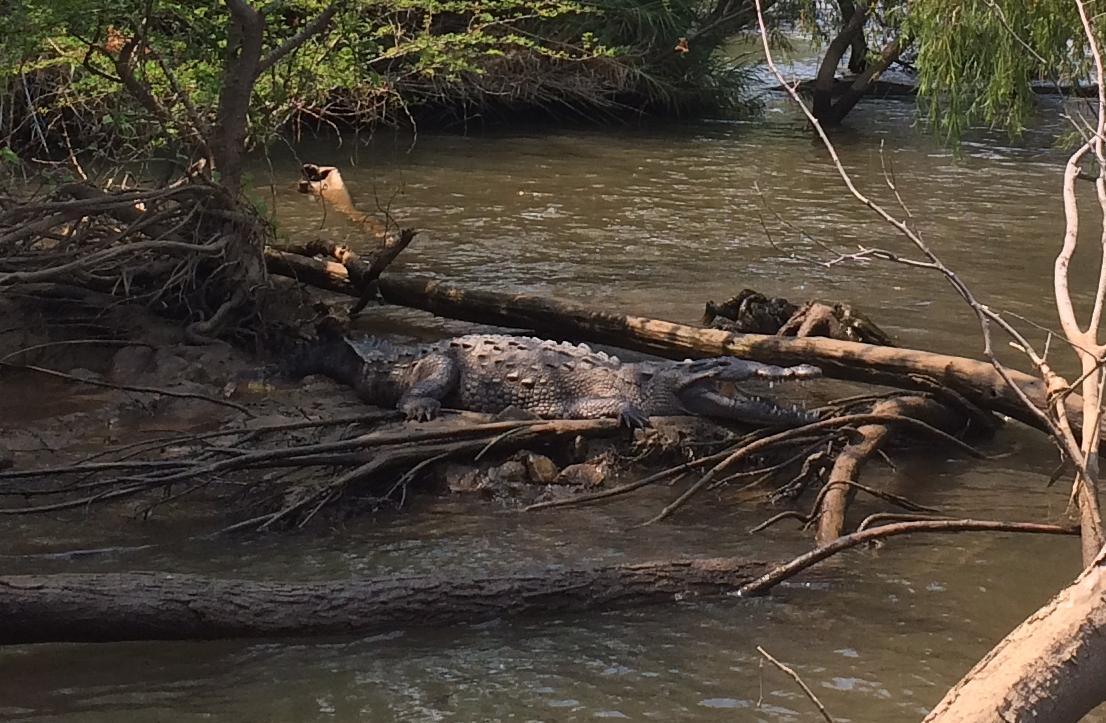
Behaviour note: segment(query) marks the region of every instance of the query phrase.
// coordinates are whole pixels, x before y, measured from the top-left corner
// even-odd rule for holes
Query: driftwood
[[[447,574],[383,578],[375,580],[291,583],[214,579],[197,575],[130,573],[0,576],[0,644],[199,639],[270,636],[334,635],[483,621],[500,617],[538,614],[553,615],[599,609],[668,602],[692,595],[717,595],[734,590],[766,571],[765,564],[732,558],[681,560],[574,569],[545,569],[511,575],[459,578]]]
[[[803,337],[814,336],[888,346],[895,346],[890,336],[864,315],[846,303],[829,304],[816,301],[809,301],[800,306],[783,297],[770,297],[750,289],[744,289],[735,296],[721,303],[707,302],[702,320],[703,326],[738,333],[766,334]]]
[[[765,363],[788,365],[808,363],[821,367],[826,377],[931,392],[935,384],[944,386],[980,408],[995,411],[1040,429],[1041,423],[989,363],[975,359],[902,348],[893,348],[813,337],[795,338],[750,334],[738,334],[643,317],[595,310],[574,302],[534,296],[467,289],[416,276],[386,274],[378,280],[380,295],[388,303],[420,309],[449,318],[532,330],[548,336],[588,340],[673,358],[731,355]],[[360,296],[342,265],[270,250],[265,254],[271,273],[300,278],[310,284],[352,296]],[[1011,370],[1010,376],[1033,402],[1043,408],[1046,403],[1046,389],[1037,377]],[[1068,408],[1079,418],[1079,398],[1073,393],[1067,399]]]

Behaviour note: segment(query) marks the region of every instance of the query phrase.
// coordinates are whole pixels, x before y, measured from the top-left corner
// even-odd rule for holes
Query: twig
[[[772,656],[759,645],[755,648],[760,654],[781,671],[790,676],[800,687],[804,692],[808,698],[818,709],[823,719],[828,723],[834,723],[834,720],[827,711],[825,707],[813,692],[795,671]]]
[[[546,501],[535,503],[523,508],[524,512],[581,504],[622,495],[710,463],[721,459],[721,455],[713,455],[688,462],[659,472],[636,481],[598,492],[575,496],[567,499]]]
[[[0,362],[4,362],[16,356],[40,349],[68,345],[90,345],[113,346],[142,346],[150,348],[154,346],[148,343],[129,340],[109,339],[74,339],[72,340],[62,340],[42,343],[20,348],[7,354],[0,358]]]
[[[821,509],[823,500],[830,488],[836,486],[844,486],[854,488],[890,502],[910,511],[931,513],[942,517],[928,517],[924,519],[954,519],[943,515],[941,510],[919,504],[905,497],[874,488],[852,481],[839,480],[827,483],[819,492],[814,501],[809,512],[805,514],[793,510],[780,513],[768,519],[749,530],[750,535],[762,531],[786,519],[797,519],[806,527],[821,517]],[[924,518],[919,516],[893,515],[882,513],[899,520],[915,520]],[[863,530],[872,518],[885,519],[879,515],[872,515],[861,524],[857,531]]]
[[[84,458],[72,466],[78,466],[107,455],[130,451],[143,447],[163,447],[168,445],[194,441],[198,442],[214,438],[242,435],[239,445],[247,440],[266,433],[297,430],[315,427],[359,424],[398,419],[402,418],[402,413],[392,410],[381,410],[361,414],[286,423],[274,423],[236,429],[223,429],[197,434],[182,434],[142,440],[107,449]],[[143,453],[144,448],[130,455]],[[0,472],[0,480],[5,475]]]

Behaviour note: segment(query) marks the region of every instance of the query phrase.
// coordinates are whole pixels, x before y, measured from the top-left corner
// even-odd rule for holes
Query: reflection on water
[[[790,681],[758,660],[756,644],[795,667],[840,721],[916,720],[992,643],[1076,574],[1078,551],[1074,540],[986,535],[913,538],[842,556],[815,582],[791,586],[765,600],[689,602],[662,608],[383,635],[360,640],[47,646],[0,650],[0,717],[78,720],[547,720],[811,720],[812,708]],[[868,245],[908,250],[845,195],[832,168],[792,112],[770,106],[765,124],[706,123],[642,130],[424,137],[408,153],[408,140],[378,137],[371,146],[300,146],[297,157],[274,158],[273,193],[282,231],[299,236],[319,229],[319,209],[292,189],[300,160],[340,165],[360,204],[388,206],[403,223],[425,230],[396,266],[470,285],[558,294],[594,304],[683,321],[696,320],[706,299],[722,299],[746,286],[799,299],[815,296],[854,302],[907,344],[968,354],[980,348],[975,323],[942,280],[887,265],[819,265],[810,257],[828,258],[804,233],[842,249]],[[532,565],[627,561],[684,555],[787,556],[810,544],[803,534],[783,526],[751,538],[744,532],[772,511],[736,506],[725,489],[657,528],[633,529],[675,494],[662,488],[607,506],[528,516],[482,503],[427,502],[414,514],[356,519],[329,533],[182,546],[187,528],[133,524],[102,533],[96,519],[3,521],[5,572],[156,569],[254,577],[317,578],[453,569],[460,575]],[[1060,155],[1047,128],[1014,146],[999,138],[975,138],[959,159],[911,129],[908,105],[865,105],[839,140],[842,156],[876,198],[893,201],[880,176],[887,163],[919,229],[988,303],[1051,324],[1048,275],[1059,234]],[[896,469],[871,467],[868,478],[951,514],[1026,520],[1057,518],[1068,501],[1062,488],[1046,488],[1052,452],[1034,433],[1010,429],[987,450],[1001,458],[982,462],[891,454]],[[378,309],[363,324],[425,336],[464,327],[412,312]],[[150,545],[88,557],[19,557],[66,548]],[[354,230],[330,217],[326,232],[342,236]],[[878,508],[861,499],[856,515]]]

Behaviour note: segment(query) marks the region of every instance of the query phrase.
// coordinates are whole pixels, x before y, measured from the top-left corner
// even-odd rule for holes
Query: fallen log
[[[536,296],[460,288],[428,278],[388,273],[377,280],[381,297],[388,303],[420,309],[448,318],[532,330],[545,335],[597,342],[671,358],[733,355],[764,363],[787,365],[807,363],[821,367],[825,377],[913,390],[932,392],[935,384],[948,388],[980,408],[1003,414],[1039,429],[1043,425],[987,361],[896,347],[886,347],[814,337],[797,338],[725,332],[655,319],[596,310],[573,302]],[[310,284],[352,296],[360,296],[339,263],[321,261],[270,250],[265,253],[271,273],[296,277]],[[1040,409],[1046,405],[1046,388],[1039,378],[1011,369],[1010,377]],[[1079,397],[1073,393],[1066,401],[1073,420],[1081,417]]]
[[[297,583],[206,578],[202,576],[144,572],[0,576],[0,645],[57,642],[108,642],[132,640],[168,640],[353,634],[409,627],[436,626],[539,613],[549,615],[674,601],[690,595],[719,595],[744,585],[769,569],[766,564],[733,558],[654,562],[576,569],[543,569],[528,573],[459,579],[449,574]]]
[[[775,565],[735,558],[672,560],[578,568],[543,567],[532,572],[461,578],[446,573],[361,580],[286,582],[210,578],[206,576],[147,572],[0,576],[0,645],[58,642],[101,642],[361,634],[409,628],[480,622],[505,617],[564,614],[652,604],[677,602],[689,596],[760,595],[836,553],[870,541],[917,532],[1016,532],[1057,535],[1078,535],[1078,528],[1034,523],[947,519],[894,524],[850,534],[783,564]]]
[[[528,295],[462,289],[435,280],[391,274],[379,280],[380,296],[389,303],[422,309],[441,316],[482,323],[496,323],[554,335],[585,339],[673,358],[731,355],[764,363],[787,365],[807,363],[819,366],[827,377],[932,392],[932,382],[948,387],[976,405],[1036,426],[1041,424],[988,362],[943,354],[812,337],[796,338],[727,332],[649,318],[596,310],[571,302]],[[1043,407],[1046,399],[1044,384],[1034,376],[1011,370],[1011,376],[1034,402]]]

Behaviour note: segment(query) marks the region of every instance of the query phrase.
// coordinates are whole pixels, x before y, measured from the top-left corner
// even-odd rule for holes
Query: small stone
[[[525,481],[528,471],[525,464],[521,461],[512,459],[488,470],[488,476],[491,481],[507,483]]]
[[[111,378],[121,381],[132,380],[152,370],[154,366],[155,349],[147,346],[129,346],[119,349],[113,356],[111,368]]]
[[[189,361],[168,348],[161,348],[156,351],[154,359],[157,373],[161,379],[171,382],[188,377],[191,365]]]
[[[443,474],[450,491],[454,493],[470,493],[479,491],[486,485],[486,479],[480,471],[466,465],[451,463],[445,466]]]
[[[556,477],[555,483],[559,484],[588,487],[594,487],[602,484],[606,477],[605,473],[599,465],[592,463],[578,463],[564,468]]]
[[[552,484],[556,479],[559,472],[558,468],[554,462],[546,456],[530,452],[523,452],[522,458],[527,467],[529,476],[532,481],[539,484]]]

